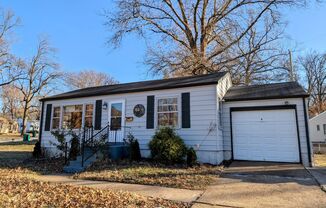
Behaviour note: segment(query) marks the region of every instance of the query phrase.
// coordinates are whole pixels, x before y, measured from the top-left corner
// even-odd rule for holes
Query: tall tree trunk
[[[24,109],[23,114],[23,119],[22,123],[21,136],[26,133],[27,117],[28,115],[27,114],[29,102],[25,101]]]

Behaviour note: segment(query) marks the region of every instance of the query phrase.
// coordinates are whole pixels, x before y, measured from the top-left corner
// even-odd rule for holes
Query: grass
[[[318,166],[326,167],[326,154],[315,154],[314,157],[315,165]]]
[[[147,162],[133,163],[126,162],[114,163],[107,161],[102,161],[95,164],[85,172],[75,175],[74,178],[92,180],[97,180],[115,182],[132,183],[136,184],[155,185],[167,187],[200,190],[204,189],[209,185],[216,183],[221,172],[221,167],[215,166],[203,165],[193,168],[189,168],[182,166],[177,166],[167,167],[163,165],[155,164]]]
[[[19,135],[21,134],[0,134],[0,141],[3,140],[8,140],[21,138],[23,137]]]
[[[41,159],[37,160],[32,158],[32,153],[35,142],[8,142],[0,144],[0,207],[77,207],[139,207],[189,207],[190,205],[185,203],[175,202],[158,198],[146,197],[125,192],[115,192],[108,190],[101,190],[85,187],[80,187],[36,181],[35,176],[39,174],[45,174],[49,173],[62,172],[62,168],[64,164],[63,159]]]

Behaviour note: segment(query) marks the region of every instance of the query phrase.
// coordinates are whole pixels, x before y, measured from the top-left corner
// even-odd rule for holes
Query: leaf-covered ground
[[[107,161],[104,161],[96,163],[85,172],[74,175],[74,178],[92,180],[98,180],[114,182],[132,183],[150,185],[157,185],[167,187],[180,188],[198,190],[205,189],[206,186],[213,184],[218,180],[218,177],[221,172],[221,167],[215,166],[202,165],[194,168],[189,168],[182,166],[167,167],[163,165],[155,164],[147,162],[134,163],[124,162],[114,163]]]
[[[84,187],[77,187],[66,185],[53,184],[36,181],[28,177],[28,172],[23,169],[11,169],[1,168],[0,171],[1,178],[0,179],[0,207],[46,207],[111,207],[115,208],[124,207],[188,207],[188,204],[170,201],[161,199],[145,197],[125,192],[114,192],[107,190],[101,190]]]
[[[64,164],[64,159],[43,159],[37,160],[30,157],[35,143],[18,142],[0,143],[0,207],[50,207],[126,207],[189,207],[189,204],[181,203],[160,199],[141,196],[125,192],[114,192],[107,190],[99,190],[86,187],[78,187],[66,185],[54,184],[37,181],[33,179],[36,174],[60,173]]]
[[[317,167],[318,166],[326,167],[326,154],[315,154],[314,156],[314,160]]]

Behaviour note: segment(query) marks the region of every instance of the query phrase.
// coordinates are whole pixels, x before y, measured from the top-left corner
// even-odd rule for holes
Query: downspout
[[[311,150],[310,140],[309,131],[308,121],[307,112],[308,114],[306,106],[305,97],[302,98],[303,102],[304,113],[305,123],[306,135],[306,139],[308,151],[308,157],[310,165],[311,167],[312,165]]]
[[[43,123],[44,106],[44,102],[42,101],[41,101],[41,106],[42,104],[41,111],[41,115],[39,116],[41,116],[40,120],[39,133],[39,140],[41,147],[42,145],[41,141],[42,137]]]

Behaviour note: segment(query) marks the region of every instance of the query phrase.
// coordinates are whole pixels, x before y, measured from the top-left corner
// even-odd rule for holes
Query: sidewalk
[[[326,168],[320,168],[317,167],[313,168],[307,168],[307,169],[310,173],[316,180],[321,187],[322,190],[326,192]]]
[[[34,178],[40,181],[47,182],[64,184],[76,186],[84,186],[99,189],[106,189],[114,191],[125,191],[135,193],[141,195],[158,198],[161,198],[169,200],[178,201],[190,203],[198,199],[203,192],[204,191],[196,190],[180,189],[146,185],[130,184],[110,182],[103,181],[81,180],[76,180],[71,178],[67,175],[41,175]]]

